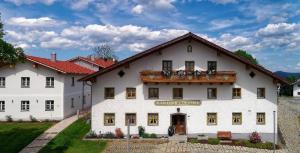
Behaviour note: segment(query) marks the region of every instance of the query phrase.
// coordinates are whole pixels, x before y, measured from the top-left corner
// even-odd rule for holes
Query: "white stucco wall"
[[[85,67],[92,70],[97,71],[99,71],[99,66],[92,64],[82,60],[78,59],[72,62],[83,67]]]
[[[293,96],[296,97],[300,97],[300,82],[298,82],[294,84],[293,87]]]
[[[121,128],[126,134],[125,117],[125,113],[137,113],[137,125],[131,127],[131,133],[138,134],[138,126],[144,126],[147,133],[167,134],[167,130],[170,124],[170,114],[175,113],[177,108],[180,108],[180,112],[187,114],[187,134],[206,133],[210,133],[214,134],[218,131],[230,131],[237,134],[241,133],[248,134],[255,131],[266,134],[273,134],[273,111],[277,111],[277,89],[271,77],[265,75],[252,69],[246,69],[244,64],[224,55],[218,56],[214,50],[194,41],[192,42],[193,52],[189,54],[186,50],[187,40],[162,50],[160,55],[156,53],[138,60],[130,64],[129,68],[119,68],[103,75],[97,77],[97,82],[93,85],[92,96],[93,101],[92,114],[92,130],[103,133],[111,131],[114,132],[115,128]],[[237,72],[237,80],[235,84],[231,85],[222,85],[176,84],[145,85],[140,81],[139,72],[145,70],[161,70],[162,66],[162,60],[173,60],[173,69],[185,69],[185,61],[195,61],[195,69],[200,70],[207,70],[207,61],[217,61],[217,67],[218,71],[232,70]],[[154,105],[154,100],[148,100],[148,87],[159,87],[159,92],[160,100],[172,100],[172,88],[177,87],[183,88],[183,99],[202,100],[201,106],[158,106]],[[214,126],[208,126],[206,122],[206,114],[209,112],[218,112],[218,124]],[[147,126],[147,113],[159,113],[159,126]],[[103,117],[104,113],[115,113],[116,122],[114,126],[104,126]],[[137,98],[132,100],[125,99],[125,91],[126,87],[135,87],[137,92]],[[104,100],[104,87],[115,87],[115,99]],[[242,112],[243,121],[242,125],[232,125],[232,112]],[[256,112],[266,112],[266,125],[256,125]],[[211,100],[207,99],[207,87],[217,87],[217,99]],[[232,99],[232,87],[238,87],[242,88],[242,99]],[[256,91],[260,87],[266,88],[266,99],[257,99]],[[122,69],[126,74],[121,78],[117,74]],[[248,74],[252,71],[256,73],[255,77],[251,78]]]

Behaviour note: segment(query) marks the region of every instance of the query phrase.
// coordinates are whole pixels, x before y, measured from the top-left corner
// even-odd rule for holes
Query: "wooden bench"
[[[231,140],[232,136],[231,132],[229,131],[218,131],[217,133],[217,137],[222,140]]]

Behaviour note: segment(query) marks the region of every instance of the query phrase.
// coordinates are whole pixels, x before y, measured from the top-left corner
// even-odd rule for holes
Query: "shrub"
[[[111,132],[106,132],[108,133],[103,134],[103,138],[111,139],[115,138],[115,135]]]
[[[85,137],[88,138],[97,138],[97,134],[93,131],[89,131],[86,135]]]
[[[115,134],[116,138],[124,138],[124,135],[121,129],[120,128],[116,128],[115,130]]]
[[[13,120],[11,116],[12,115],[6,115],[6,121],[8,122],[12,122]]]
[[[187,140],[189,141],[187,142],[194,143],[199,143],[198,139],[196,138],[191,138]]]
[[[209,138],[208,140],[208,144],[214,145],[218,145],[220,142],[221,141],[217,138]]]
[[[30,116],[30,121],[33,122],[37,122],[37,119],[31,115]]]
[[[22,119],[18,119],[17,122],[19,122],[19,123],[24,121]]]
[[[146,133],[142,133],[144,134],[140,137],[145,138],[150,138],[150,134]]]
[[[245,146],[251,148],[267,149],[273,149],[273,144],[269,142],[261,143],[263,142],[256,143],[252,143],[249,141],[245,141]]]
[[[250,134],[249,138],[251,143],[260,143],[261,142],[261,138],[258,132],[254,132]]]
[[[138,126],[138,128],[139,136],[142,137],[145,132],[145,128],[141,126]]]
[[[151,133],[150,136],[150,138],[157,138],[157,135],[155,133]]]

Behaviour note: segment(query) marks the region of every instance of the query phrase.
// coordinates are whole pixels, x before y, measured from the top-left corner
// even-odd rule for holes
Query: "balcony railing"
[[[141,72],[140,73],[140,77],[142,82],[145,83],[201,83],[206,84],[204,83],[213,84],[231,84],[235,82],[236,80],[236,73],[233,71],[218,71],[214,72],[198,71],[186,71],[182,70],[176,71],[154,71],[146,70]]]

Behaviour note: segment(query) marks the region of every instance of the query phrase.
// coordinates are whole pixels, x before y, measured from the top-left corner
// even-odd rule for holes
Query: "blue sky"
[[[59,59],[68,59],[80,55],[85,56],[91,54],[94,47],[104,43],[108,43],[116,53],[119,58],[123,59],[146,49],[184,34],[190,31],[232,51],[239,49],[247,50],[257,58],[260,64],[273,71],[281,70],[292,72],[300,72],[300,1],[296,0],[273,0],[271,1],[265,0],[147,0],[38,0],[2,0],[0,3],[0,10],[5,27],[6,34],[5,39],[15,45],[23,47],[26,53],[37,56],[49,57],[51,52],[56,52]]]

